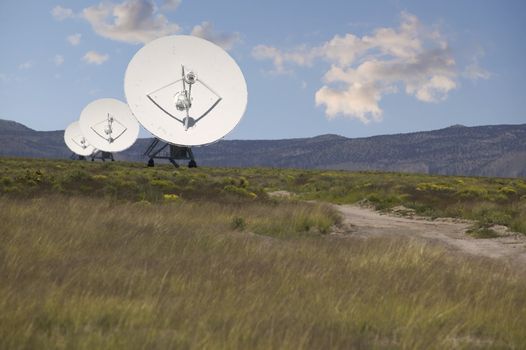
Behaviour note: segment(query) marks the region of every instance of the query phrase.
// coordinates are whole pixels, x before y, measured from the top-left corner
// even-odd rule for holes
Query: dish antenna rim
[[[214,143],[222,139],[238,125],[246,112],[248,97],[246,81],[239,65],[223,48],[205,39],[187,35],[171,35],[156,39],[139,49],[130,61],[126,70],[124,82],[125,97],[132,112],[143,127],[158,139],[170,144],[185,147],[201,146]]]
[[[64,131],[64,140],[68,148],[74,153],[80,156],[89,156],[95,153],[97,149],[89,143],[81,131],[80,126],[78,121],[74,121],[68,125]],[[84,139],[86,143],[84,148],[80,140],[76,140],[79,136]]]
[[[81,131],[90,144],[98,150],[105,152],[120,152],[125,150],[132,146],[137,140],[139,133],[139,124],[128,106],[125,102],[112,98],[102,98],[93,101],[86,105],[82,111],[79,118],[79,124]]]

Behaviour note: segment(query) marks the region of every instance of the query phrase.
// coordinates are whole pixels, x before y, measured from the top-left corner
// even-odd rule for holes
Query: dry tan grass
[[[495,261],[448,255],[440,248],[400,239],[343,240],[318,233],[335,220],[326,207],[300,203],[255,203],[240,205],[199,202],[166,204],[119,202],[90,198],[52,196],[36,199],[0,200],[0,348],[150,349],[181,348],[375,348],[526,347],[526,278]],[[245,231],[232,223],[239,217],[245,221]]]

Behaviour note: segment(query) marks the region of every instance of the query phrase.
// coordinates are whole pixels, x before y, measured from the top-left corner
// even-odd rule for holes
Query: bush
[[[505,187],[501,187],[498,192],[507,195],[513,195],[517,194],[517,191],[513,188],[509,186],[503,186]]]
[[[244,177],[240,177],[239,180],[239,187],[247,189],[249,185],[249,181]]]
[[[245,222],[244,218],[236,216],[237,217],[233,217],[231,223],[231,227],[232,229],[241,231],[245,230],[246,226],[246,222]]]
[[[244,198],[252,199],[256,199],[257,198],[257,194],[248,191],[244,188],[237,187],[233,185],[228,185],[223,188],[223,190],[227,193],[234,194],[237,196]]]
[[[175,194],[163,194],[163,198],[165,202],[180,202],[181,200],[180,196],[179,196]]]
[[[14,182],[12,178],[11,177],[3,176],[0,180],[0,185],[3,187],[7,187],[11,186]]]
[[[462,188],[456,192],[461,198],[484,198],[488,195],[488,191],[484,188],[476,186],[470,186]]]
[[[93,180],[103,182],[107,180],[108,178],[108,176],[104,175],[93,175],[92,178]]]
[[[381,210],[392,208],[394,206],[398,205],[402,202],[402,198],[399,196],[388,194],[374,193],[366,197],[366,200],[373,204],[376,209]]]
[[[475,225],[475,226],[467,230],[466,233],[471,236],[475,238],[484,239],[494,238],[498,237],[498,234],[488,226],[486,225]]]
[[[448,184],[444,183],[421,183],[416,186],[416,190],[426,192],[426,191],[437,192],[453,192],[454,188]]]
[[[92,178],[90,174],[83,170],[75,169],[65,173],[63,180],[63,182],[70,183],[76,183],[88,181]]]
[[[171,189],[175,187],[173,182],[168,180],[160,179],[154,179],[150,181],[150,184],[155,187],[157,187],[161,189]]]

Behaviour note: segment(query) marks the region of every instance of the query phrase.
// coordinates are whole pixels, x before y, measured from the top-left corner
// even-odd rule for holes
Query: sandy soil
[[[469,236],[464,232],[471,226],[471,222],[451,219],[441,219],[431,220],[419,217],[410,218],[380,213],[374,210],[353,205],[337,205],[336,207],[344,216],[343,234],[350,234],[356,237],[365,237],[388,235],[408,236],[427,241],[443,244],[452,249],[475,255],[508,260],[512,263],[526,267],[526,236],[521,234],[505,233],[498,238],[486,239],[476,239]]]

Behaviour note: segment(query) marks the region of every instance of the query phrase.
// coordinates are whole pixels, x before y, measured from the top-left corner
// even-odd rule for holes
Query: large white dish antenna
[[[139,50],[129,63],[125,76],[125,92],[128,103],[134,115],[147,130],[160,139],[174,145],[195,146],[211,143],[222,138],[238,124],[245,111],[247,103],[247,87],[243,74],[234,59],[220,47],[206,40],[191,36],[174,35],[160,38],[151,42]]]
[[[64,135],[64,139],[66,144],[71,151],[78,155],[83,156],[89,156],[93,154],[96,150],[87,140],[82,133],[78,122],[77,121],[70,124],[66,129]]]
[[[127,104],[119,100],[108,98],[94,100],[84,108],[80,115],[79,122],[81,132],[85,136],[89,143],[99,150],[110,152],[118,152],[126,149],[133,145],[137,138],[139,133],[139,125]]]

